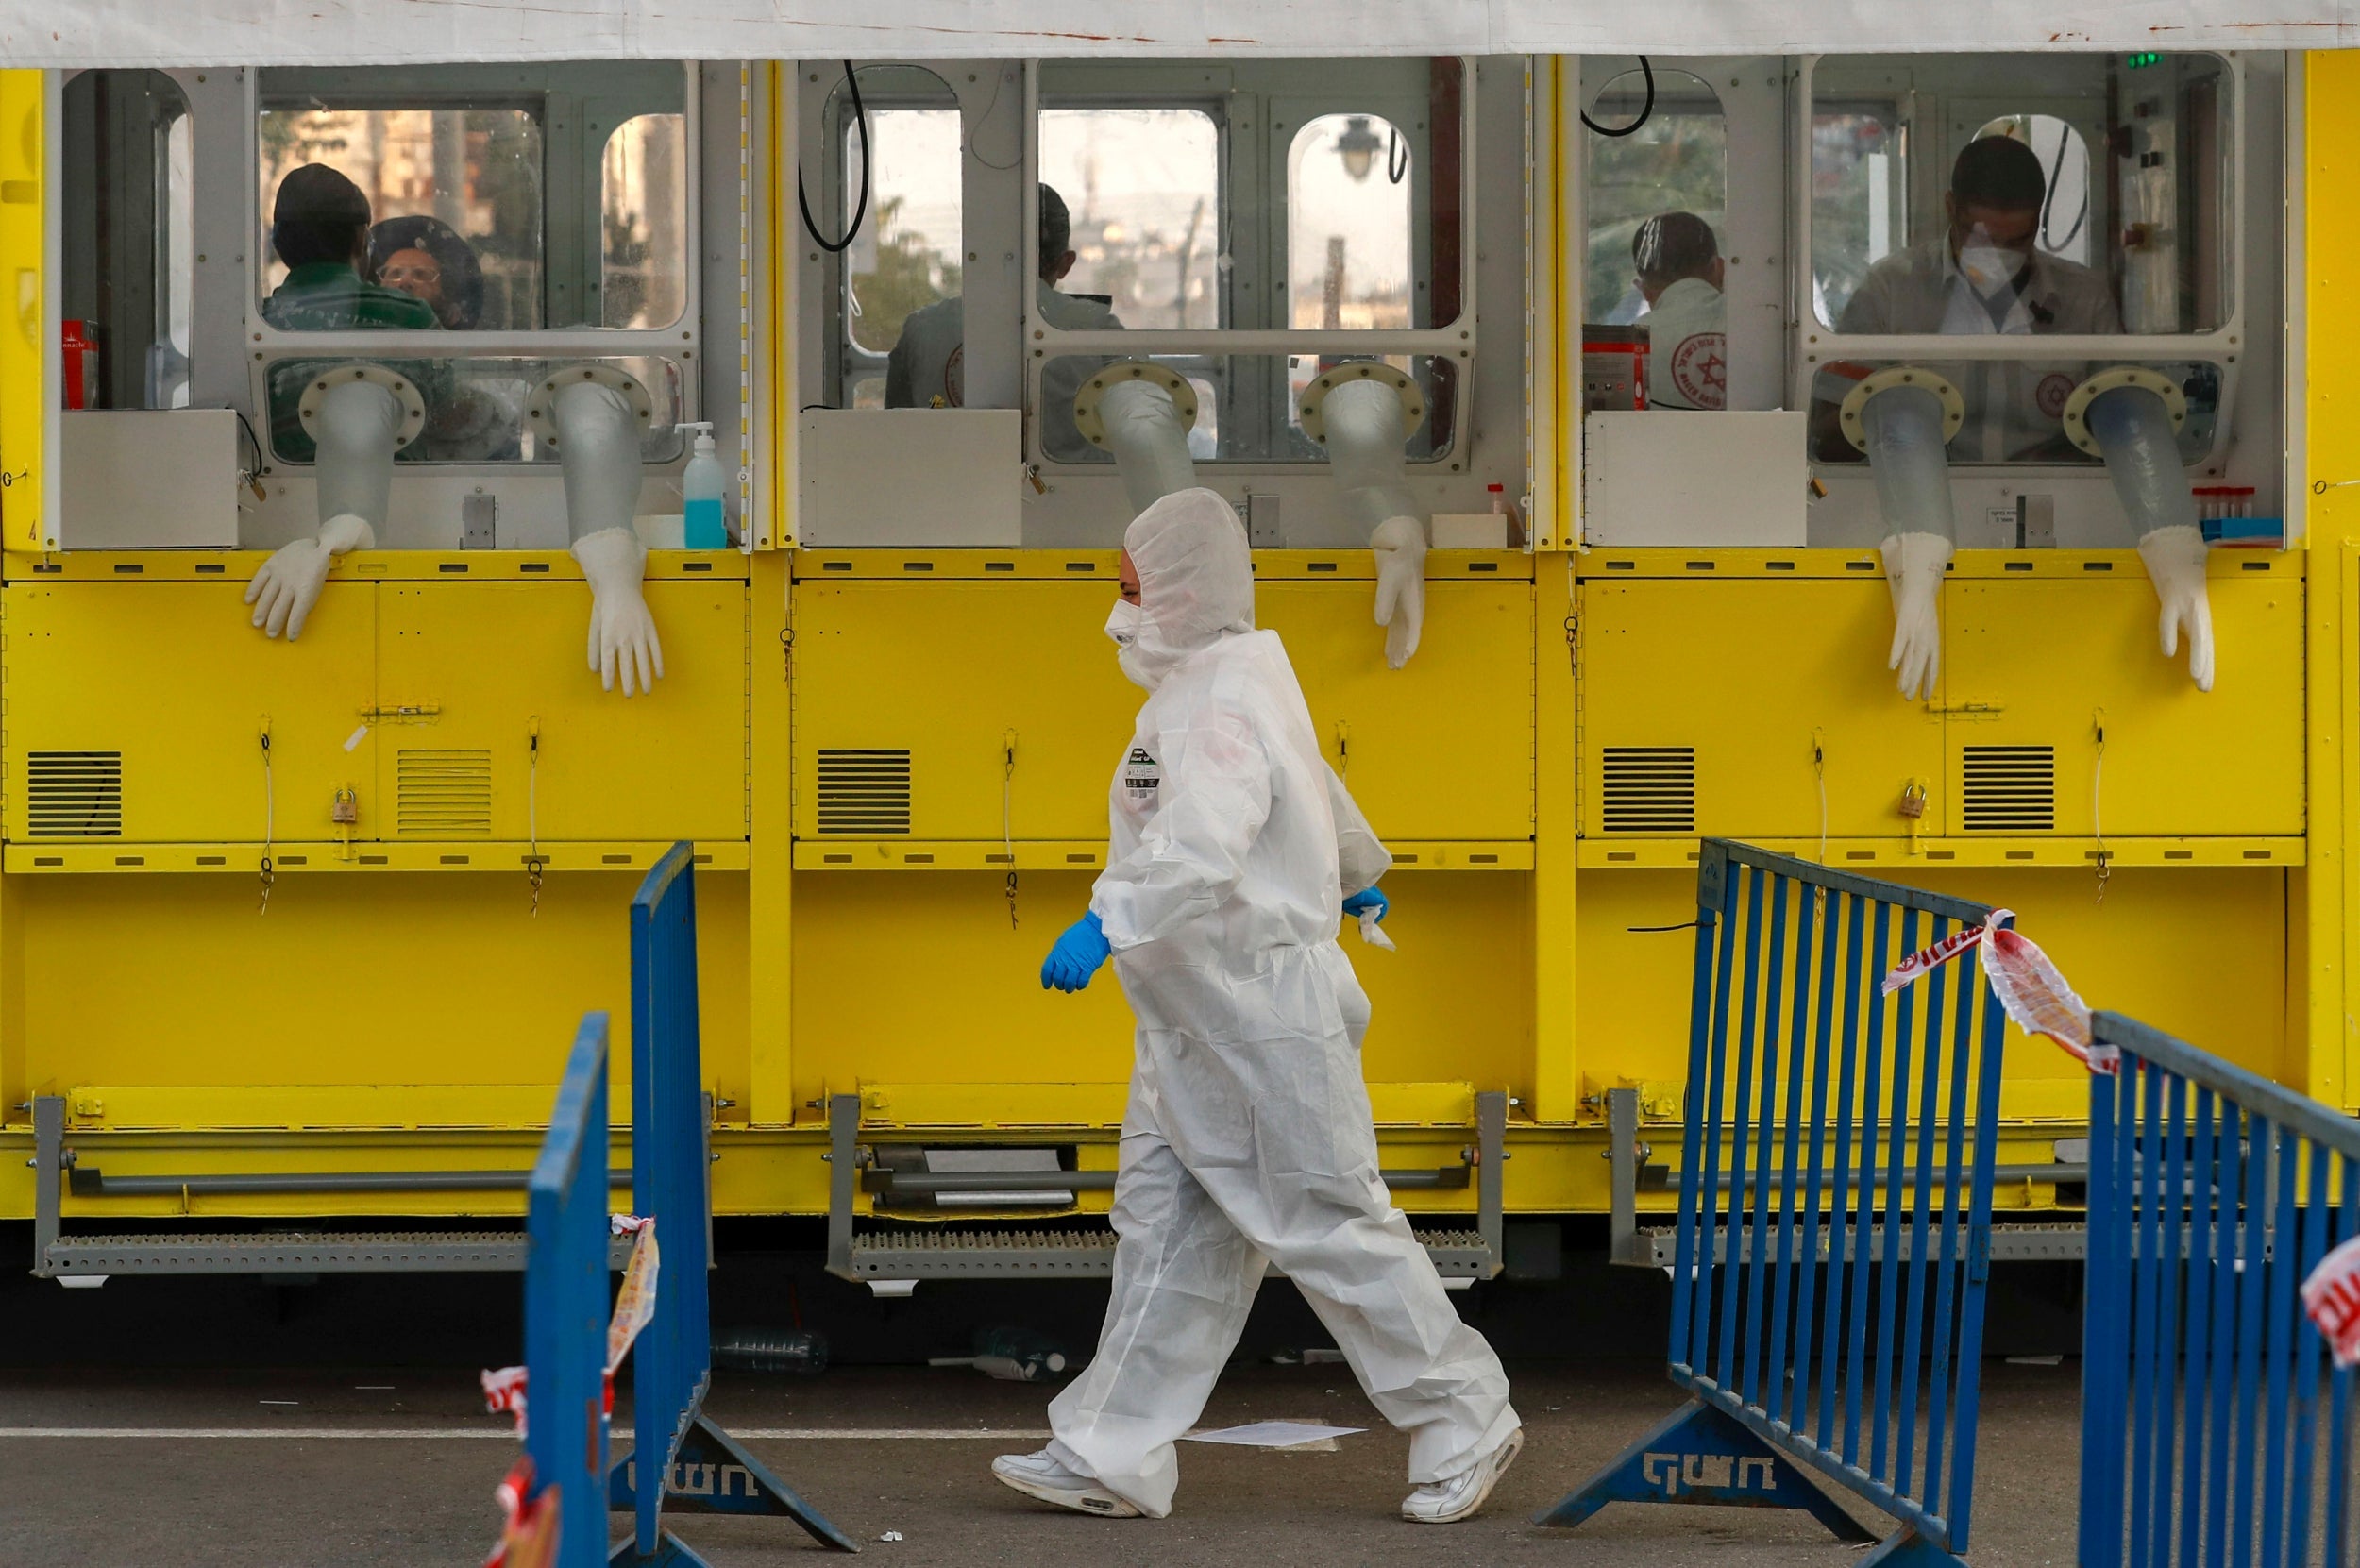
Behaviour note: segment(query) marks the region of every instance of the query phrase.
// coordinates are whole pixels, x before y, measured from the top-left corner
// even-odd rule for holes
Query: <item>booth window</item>
[[[82,407],[97,409],[169,409],[189,402],[194,215],[192,125],[186,97],[176,81],[161,72],[127,69],[80,72],[66,84],[63,95],[62,310],[93,346],[82,364],[95,375],[82,386]]]
[[[1382,115],[1332,113],[1314,118],[1294,134],[1290,147],[1287,211],[1290,326],[1298,329],[1407,329],[1413,317],[1412,212],[1413,171],[1412,144]]]
[[[604,327],[627,329],[659,329],[678,321],[686,303],[685,276],[679,260],[687,254],[687,152],[684,115],[650,112],[627,119],[607,139],[602,161],[600,287]]]
[[[2118,332],[2149,337],[2215,331],[2230,318],[2234,238],[2233,76],[2225,60],[2208,54],[2055,54],[1827,56],[1812,66],[1811,211],[1813,311],[1822,325],[1843,332],[1886,335],[1944,332],[1960,247],[1971,217],[1952,196],[1954,171],[1970,144],[1999,137],[2026,149],[1985,202],[2030,217],[2007,220],[2001,245],[2026,244],[2034,257],[2017,281],[2033,331]]]
[[[864,169],[862,127],[841,82],[827,102],[827,124],[840,154],[833,167],[834,234],[853,233],[841,259],[837,305],[843,406],[872,408],[886,406],[888,358],[912,315],[962,295],[965,262],[963,244],[963,127],[956,97],[935,73],[908,65],[875,65],[857,68],[869,163]],[[946,376],[945,384],[910,392],[920,407],[939,396],[948,406],[960,403],[963,389]],[[861,202],[864,172],[868,185],[865,208]]]
[[[1671,212],[1690,212],[1725,237],[1728,179],[1727,132],[1722,106],[1711,88],[1693,73],[1656,66],[1653,110],[1648,111],[1644,79],[1641,72],[1603,62],[1584,66],[1600,78],[1586,94],[1589,116],[1613,128],[1646,116],[1637,130],[1623,136],[1584,135],[1587,239],[1584,286],[1585,322],[1624,326],[1640,321],[1649,310],[1635,275],[1634,238],[1646,220]]]
[[[1102,296],[1126,327],[1137,329],[1206,329],[1226,325],[1220,271],[1222,228],[1220,129],[1211,112],[1192,107],[1046,109],[1040,116],[1038,160],[1041,181],[1058,192],[1069,210],[1074,265],[1058,286],[1066,294]]]

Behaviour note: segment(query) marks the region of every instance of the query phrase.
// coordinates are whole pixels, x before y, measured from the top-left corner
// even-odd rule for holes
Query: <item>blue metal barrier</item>
[[[2119,1071],[2092,1077],[2080,1546],[2081,1568],[2349,1565],[2355,1562],[2354,1371],[2331,1368],[2319,1332],[2304,1318],[2296,1290],[2327,1251],[2360,1231],[2360,1122],[2132,1020],[2100,1012],[2092,1020],[2095,1039],[2120,1051]]]
[[[1611,1501],[1801,1508],[1847,1541],[1874,1539],[1802,1472],[1812,1470],[1900,1521],[1902,1528],[1862,1562],[1954,1564],[1969,1542],[2003,1017],[1972,951],[1887,998],[1880,980],[1902,957],[1989,919],[1987,907],[1842,872],[1724,840],[1700,847],[1689,1069],[1673,1289],[1670,1376],[1693,1401],[1536,1521],[1570,1527]]]
[[[580,1026],[528,1189],[529,1239],[525,1274],[527,1394],[526,1452],[533,1463],[533,1497],[559,1487],[559,1568],[592,1568],[605,1560],[606,1509],[600,1505],[599,1482],[606,1466],[607,1427],[603,1384],[609,1299],[608,1121],[608,1017],[603,1012],[587,1014]]]
[[[633,1203],[635,1213],[653,1218],[662,1260],[654,1313],[633,1346],[634,1450],[611,1472],[610,1504],[635,1516],[633,1538],[615,1547],[613,1562],[636,1564],[701,1564],[704,1560],[663,1527],[663,1511],[788,1516],[828,1546],[850,1552],[858,1547],[701,1411],[710,1380],[708,1112],[701,1080],[692,845],[677,843],[647,875],[632,904]],[[643,1486],[646,1456],[662,1455],[663,1486]]]

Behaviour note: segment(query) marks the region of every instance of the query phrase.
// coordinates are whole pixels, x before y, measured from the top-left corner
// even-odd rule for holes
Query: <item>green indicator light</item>
[[[2128,55],[2126,63],[2129,69],[2135,70],[2160,65],[2164,57],[2158,52],[2138,52]]]

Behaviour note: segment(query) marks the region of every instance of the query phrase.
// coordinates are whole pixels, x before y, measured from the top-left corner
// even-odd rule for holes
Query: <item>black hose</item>
[[[1629,124],[1617,127],[1605,126],[1590,118],[1586,111],[1579,111],[1580,122],[1592,131],[1607,138],[1620,138],[1631,135],[1646,125],[1653,113],[1656,103],[1656,84],[1648,59],[1644,55],[1638,57],[1645,84],[1645,97],[1639,114]]]
[[[1397,129],[1389,126],[1388,156],[1388,183],[1400,185],[1409,169],[1409,147],[1401,140]]]
[[[803,225],[813,242],[830,254],[840,254],[851,246],[858,235],[867,213],[871,189],[871,163],[869,131],[852,64],[849,60],[844,62],[845,76],[855,113],[862,154],[862,168],[860,193],[853,215],[842,237],[833,242],[820,234],[809,205],[800,162],[798,172],[798,197]]]
[[[2063,239],[2052,241],[2049,237],[2049,225],[2064,158],[2074,133],[2070,125],[2061,121],[2059,145],[2050,168],[2039,225],[2041,248],[2052,254],[2059,254],[2079,236],[2089,216],[2090,205],[2089,180],[2085,174],[2082,205],[2072,228]]]

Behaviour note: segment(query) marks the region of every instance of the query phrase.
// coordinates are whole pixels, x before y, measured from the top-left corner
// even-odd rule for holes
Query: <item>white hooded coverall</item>
[[[1384,1188],[1359,1052],[1370,1005],[1337,941],[1341,897],[1373,885],[1391,860],[1321,754],[1306,702],[1277,634],[1256,629],[1249,543],[1229,503],[1197,488],[1161,498],[1133,521],[1124,539],[1139,577],[1142,615],[1122,666],[1149,694],[1112,785],[1110,858],[1091,898],[1138,1029],[1111,1219],[1118,1235],[1111,1299],[1096,1357],[1051,1407],[1051,1456],[1158,1518],[1169,1514],[1178,1475],[1173,1442],[1192,1426],[1239,1335],[1269,1259],[1300,1288],[1385,1418],[1411,1433],[1411,1482],[1447,1481],[1476,1464],[1518,1427],[1502,1365],[1482,1337],[1461,1322],[1428,1256]]]

